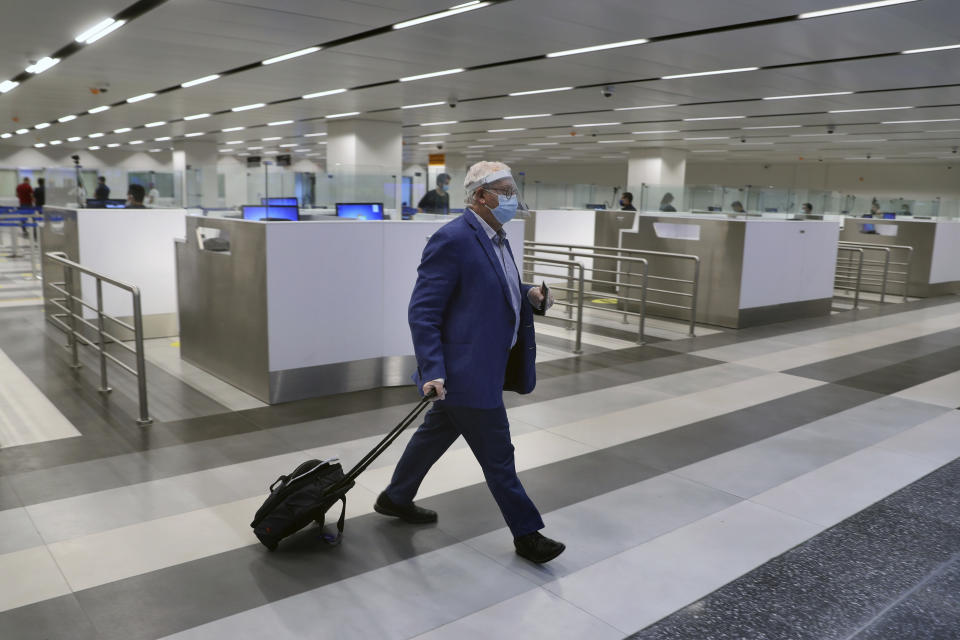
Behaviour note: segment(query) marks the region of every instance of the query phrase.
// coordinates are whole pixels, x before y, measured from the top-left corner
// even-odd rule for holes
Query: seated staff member
[[[143,186],[138,184],[131,184],[128,189],[127,197],[127,201],[124,208],[131,209],[146,209],[143,203],[145,195],[145,190]]]
[[[668,192],[664,194],[664,195],[661,201],[659,209],[662,212],[676,212],[676,208],[672,204],[674,197],[672,193]]]
[[[621,210],[626,211],[637,211],[633,203],[633,194],[630,192],[624,192],[621,197],[619,204],[620,204]]]
[[[418,204],[418,211],[421,212],[439,214],[449,214],[449,195],[448,190],[451,177],[448,173],[440,173],[436,179],[436,188],[425,194]]]
[[[802,205],[802,213],[805,215],[810,215],[812,212],[812,204],[808,202],[803,204]]]
[[[745,209],[740,201],[735,201],[731,203],[731,207],[734,213],[746,213]]]

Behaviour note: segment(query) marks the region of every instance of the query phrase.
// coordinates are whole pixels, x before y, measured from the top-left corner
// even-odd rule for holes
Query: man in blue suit
[[[552,303],[539,288],[522,285],[503,226],[516,214],[519,194],[507,164],[481,161],[470,168],[465,179],[468,207],[464,214],[435,232],[424,250],[408,313],[418,368],[413,378],[424,394],[434,393],[435,402],[404,451],[388,487],[378,496],[375,511],[414,523],[436,522],[437,513],[412,503],[425,474],[461,434],[481,466],[489,488],[513,536],[516,553],[538,564],[554,559],[566,546],[538,533],[545,526],[538,511],[526,493],[516,473],[508,421],[502,395],[504,389],[526,394],[535,389],[535,338],[532,314],[544,312]]]

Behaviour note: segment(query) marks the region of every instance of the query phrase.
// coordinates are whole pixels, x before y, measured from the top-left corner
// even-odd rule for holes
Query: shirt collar
[[[506,237],[505,229],[501,228],[500,232],[495,231],[481,216],[471,209],[467,208],[476,218],[481,224],[483,229],[490,240],[495,240],[493,239],[499,235],[502,239]]]

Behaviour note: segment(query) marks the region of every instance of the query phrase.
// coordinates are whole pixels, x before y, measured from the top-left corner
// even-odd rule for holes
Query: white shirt
[[[157,205],[160,197],[158,188],[154,188],[149,191],[147,200],[147,204],[153,205]]]

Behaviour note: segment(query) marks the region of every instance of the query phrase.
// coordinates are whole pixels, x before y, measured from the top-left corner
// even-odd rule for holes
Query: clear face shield
[[[471,183],[466,189],[470,199],[476,196],[478,191],[495,194],[500,202],[505,198],[516,197],[518,205],[517,212],[519,216],[527,216],[528,208],[522,200],[521,195],[512,175],[509,171],[499,171],[490,174],[478,181]]]

